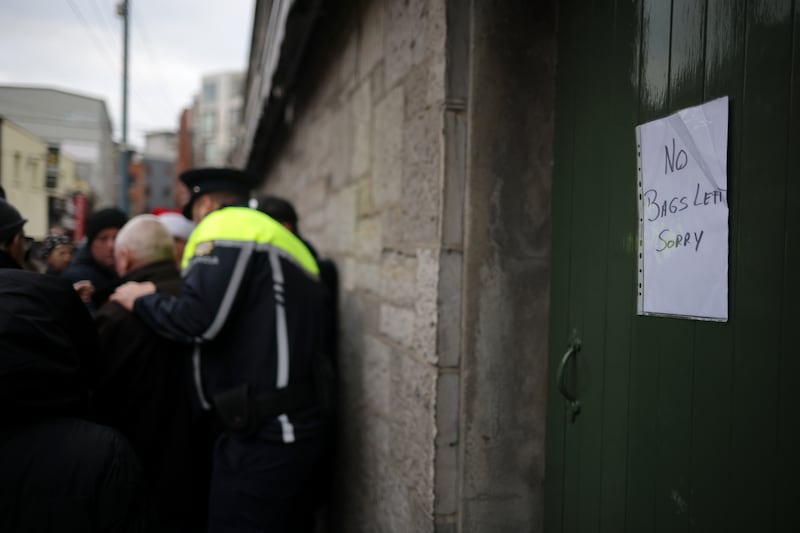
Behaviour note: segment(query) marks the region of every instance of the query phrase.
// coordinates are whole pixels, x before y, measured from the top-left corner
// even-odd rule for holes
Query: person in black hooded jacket
[[[117,532],[149,531],[150,522],[141,468],[130,444],[117,431],[83,420],[87,411],[92,358],[96,356],[97,338],[90,316],[69,282],[53,276],[14,269],[1,269],[0,274],[0,531],[7,532]]]
[[[127,221],[127,216],[117,208],[106,208],[91,214],[86,220],[86,243],[75,254],[70,265],[60,275],[74,283],[86,281],[91,282],[93,290],[102,290],[115,282],[118,278],[114,266],[114,241],[119,230]],[[87,302],[88,307],[93,313],[95,309],[91,302]]]

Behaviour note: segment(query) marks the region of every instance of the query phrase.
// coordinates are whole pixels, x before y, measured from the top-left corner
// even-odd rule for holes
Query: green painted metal
[[[657,532],[800,531],[800,513],[794,510],[800,499],[800,350],[792,334],[800,324],[800,17],[799,0],[576,0],[560,2],[555,161],[553,196],[553,257],[550,369],[545,505],[545,532]],[[731,98],[728,179],[730,222],[729,323],[636,316],[636,267],[635,125],[727,94]],[[582,348],[558,371],[575,330]],[[559,392],[561,378],[580,405],[579,414]]]

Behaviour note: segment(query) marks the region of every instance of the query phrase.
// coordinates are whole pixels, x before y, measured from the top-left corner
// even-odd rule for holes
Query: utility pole
[[[120,164],[120,185],[119,208],[127,214],[129,209],[129,205],[128,190],[129,186],[128,173],[129,159],[128,138],[128,54],[129,32],[129,17],[130,9],[129,0],[122,0],[117,6],[117,15],[121,17],[123,22],[123,52],[122,77],[122,111],[121,138],[119,154]]]

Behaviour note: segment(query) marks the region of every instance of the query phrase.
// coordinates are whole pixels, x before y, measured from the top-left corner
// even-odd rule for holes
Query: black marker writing
[[[647,211],[647,220],[652,222],[669,214],[674,214],[685,210],[689,207],[686,196],[674,197],[668,201],[666,200],[659,202],[658,197],[658,192],[654,189],[649,189],[644,194],[644,198],[646,202],[645,208]]]
[[[686,167],[688,163],[688,157],[686,153],[683,149],[679,150],[676,155],[676,143],[674,137],[672,140],[672,153],[670,153],[669,146],[665,144],[665,175],[671,172],[679,171]]]
[[[697,183],[696,190],[693,202],[693,206],[698,206],[715,205],[719,203],[727,203],[726,195],[727,191],[724,189],[715,188],[710,191],[703,191],[701,195],[700,183]]]
[[[659,233],[658,238],[660,242],[656,252],[661,252],[673,248],[687,247],[694,243],[695,252],[697,252],[704,235],[704,230],[700,230],[700,232],[687,232],[674,234],[668,229],[664,229]]]

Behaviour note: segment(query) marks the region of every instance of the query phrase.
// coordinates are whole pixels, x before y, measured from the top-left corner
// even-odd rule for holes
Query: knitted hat
[[[0,199],[0,243],[4,243],[16,235],[27,221],[28,220],[24,219],[16,208],[4,200]]]
[[[120,228],[126,224],[127,220],[127,216],[120,210],[116,208],[106,208],[93,213],[87,217],[86,224],[86,234],[88,243],[91,243],[101,231],[107,228]]]

